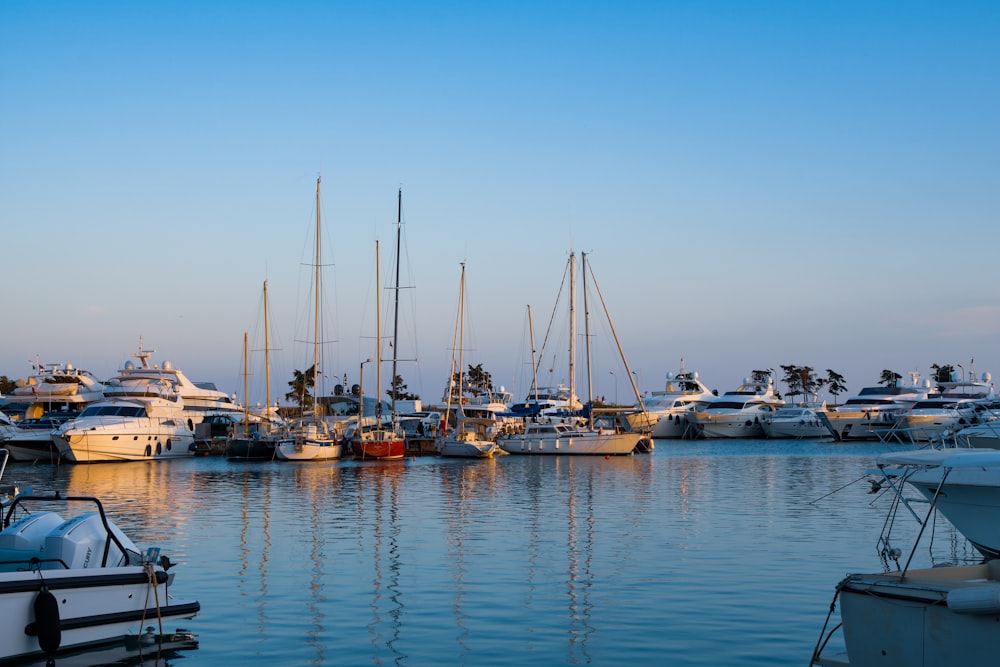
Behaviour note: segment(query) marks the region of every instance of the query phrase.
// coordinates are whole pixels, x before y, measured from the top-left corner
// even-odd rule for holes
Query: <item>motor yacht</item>
[[[682,359],[680,370],[676,373],[667,373],[665,388],[661,391],[654,391],[644,399],[645,406],[653,425],[651,435],[653,439],[673,439],[694,436],[693,424],[689,420],[690,415],[708,402],[715,399],[716,395],[699,379],[699,373],[686,370]]]
[[[89,406],[76,418],[64,423],[53,431],[61,455],[69,461],[77,463],[154,460],[194,456],[194,433],[189,426],[189,422],[181,396],[156,396],[106,399]]]
[[[819,418],[824,421],[833,437],[839,441],[862,440],[878,440],[882,434],[896,426],[904,413],[914,404],[927,396],[932,386],[928,379],[921,382],[919,373],[915,371],[910,373],[910,384],[903,386],[894,385],[865,387],[856,396],[848,398],[842,405],[831,407],[818,411]]]
[[[701,405],[689,416],[697,431],[698,438],[753,438],[762,437],[764,433],[761,423],[785,404],[777,394],[774,387],[773,371],[758,371],[748,378],[744,378],[743,383],[735,390],[726,392],[713,400]]]

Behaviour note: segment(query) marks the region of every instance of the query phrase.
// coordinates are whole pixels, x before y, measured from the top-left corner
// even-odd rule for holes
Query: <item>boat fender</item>
[[[149,456],[151,455],[151,445],[147,444],[144,451],[144,456],[148,457]]]
[[[162,447],[161,443],[157,442],[156,447],[156,454],[157,456],[161,455],[162,451]]]
[[[1000,613],[1000,585],[996,584],[983,585],[956,589],[948,592],[946,600],[948,609],[956,614],[983,614],[994,615]]]
[[[35,598],[34,605],[35,620],[33,626],[29,625],[25,633],[36,635],[41,649],[46,653],[47,657],[52,658],[60,646],[61,640],[61,632],[58,602],[54,595],[44,586]]]

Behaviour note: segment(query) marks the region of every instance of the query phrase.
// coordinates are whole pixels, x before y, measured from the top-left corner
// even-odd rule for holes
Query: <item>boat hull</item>
[[[44,570],[44,582],[35,571],[0,572],[0,605],[5,611],[4,623],[0,624],[0,659],[20,658],[44,654],[40,647],[38,634],[51,632],[58,626],[60,634],[59,650],[120,640],[127,635],[139,633],[151,622],[193,618],[201,608],[198,602],[174,600],[168,597],[166,586],[162,585],[169,577],[157,567],[156,576],[160,590],[156,592],[149,572],[142,565],[116,568],[100,568],[61,570]],[[35,601],[44,585],[58,600],[57,615],[36,619],[34,609]]]
[[[695,421],[700,438],[736,438],[743,439],[760,438],[765,435],[759,418],[752,415],[740,414],[716,414],[696,413]]]
[[[634,451],[642,438],[641,433],[588,432],[568,435],[564,434],[552,435],[514,434],[501,437],[497,443],[501,449],[509,454],[528,455],[628,455]]]
[[[406,448],[404,439],[391,439],[358,440],[352,441],[352,451],[355,458],[370,460],[374,459],[379,460],[394,460],[404,458]]]
[[[824,422],[835,439],[839,441],[852,441],[879,440],[889,431],[897,426],[900,418],[899,409],[891,411],[880,411],[876,409],[843,411],[838,409],[818,412],[820,420]]]
[[[279,441],[274,448],[275,454],[278,459],[288,461],[329,460],[342,458],[342,446],[340,442],[328,441],[308,441]]]
[[[1000,584],[989,577],[997,571],[995,561],[987,565],[939,568],[909,572],[904,579],[895,574],[851,575],[839,584],[840,611],[850,667],[899,667],[917,665],[941,667],[995,664],[1000,607],[995,601]],[[992,604],[975,602],[975,598],[991,597],[995,598]]]
[[[231,438],[227,440],[225,450],[225,458],[232,460],[271,460],[275,458],[276,454],[276,441],[259,438]]]
[[[936,507],[960,533],[966,537],[979,551],[989,558],[1000,558],[1000,525],[995,520],[1000,514],[1000,471],[995,467],[954,468],[949,473],[941,493],[937,496]],[[940,468],[931,468],[913,473],[907,477],[907,482],[929,500],[933,500],[944,473]]]
[[[192,432],[186,429],[154,430],[141,428],[105,432],[99,429],[87,430],[67,430],[60,439],[59,449],[64,458],[74,463],[91,463],[95,462],[160,460],[190,457],[194,455],[194,437]]]
[[[495,442],[487,441],[460,441],[448,439],[440,442],[438,446],[438,452],[440,456],[447,457],[482,458],[489,458],[494,456],[499,448]]]
[[[0,441],[0,446],[8,450],[12,460],[20,462],[58,462],[61,457],[59,449],[50,432],[46,432],[39,434],[27,434],[19,435]]]
[[[695,436],[697,432],[696,425],[691,421],[690,416],[694,413],[694,408],[661,416],[654,427],[651,433],[651,437],[655,439],[676,439],[691,438]]]

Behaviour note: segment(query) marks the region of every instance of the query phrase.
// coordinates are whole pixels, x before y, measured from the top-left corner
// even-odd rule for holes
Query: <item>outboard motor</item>
[[[64,522],[49,533],[45,540],[45,558],[61,560],[69,569],[102,567],[105,546],[108,542],[108,536],[98,512],[87,512]],[[107,562],[108,567],[123,566],[132,563],[138,564],[141,560],[138,556],[139,550],[110,520],[108,524],[117,540],[126,549],[124,554],[114,541],[110,541]]]

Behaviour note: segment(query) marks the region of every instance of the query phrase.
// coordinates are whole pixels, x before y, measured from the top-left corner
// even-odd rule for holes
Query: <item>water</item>
[[[483,461],[421,457],[398,462],[236,463],[215,457],[156,463],[8,467],[7,479],[41,490],[100,496],[116,521],[140,547],[156,545],[177,564],[173,595],[201,601],[202,614],[182,625],[198,635],[198,648],[152,664],[215,665],[610,665],[807,665],[824,623],[836,584],[846,573],[881,570],[876,545],[888,500],[868,494],[868,484],[857,481],[889,445],[790,441],[659,442],[654,454],[606,459],[508,456]],[[907,550],[918,526],[903,520],[895,543]],[[968,547],[951,533],[950,556],[968,555]],[[914,563],[927,564],[932,554],[919,550]]]

